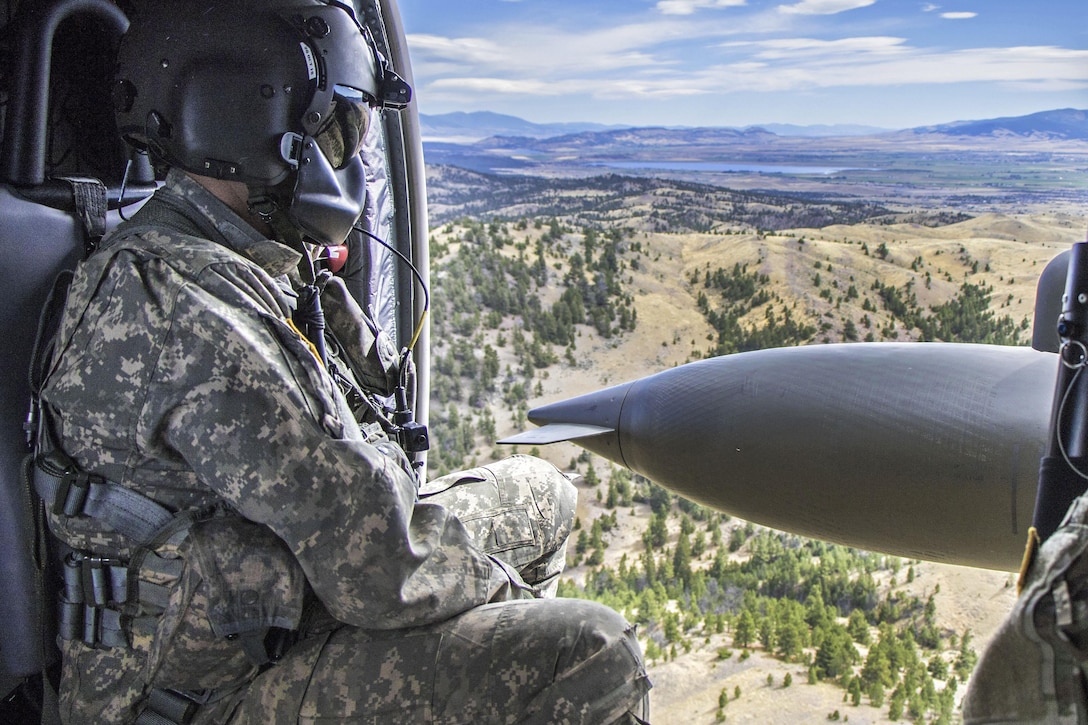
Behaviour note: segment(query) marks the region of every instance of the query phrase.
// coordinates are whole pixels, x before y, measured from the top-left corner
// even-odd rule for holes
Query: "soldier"
[[[649,685],[633,630],[617,613],[594,603],[551,598],[572,524],[576,492],[564,476],[544,461],[522,456],[417,486],[410,463],[385,434],[382,399],[397,385],[402,371],[388,343],[336,278],[313,277],[309,248],[342,243],[361,212],[366,183],[359,152],[374,106],[406,104],[411,89],[388,68],[346,5],[319,0],[150,0],[138,7],[120,50],[115,98],[122,135],[170,169],[164,186],[79,268],[69,294],[41,395],[47,442],[35,476],[50,506],[50,528],[69,551],[62,602],[61,716],[71,723],[276,723],[330,721],[397,723],[640,723]],[[320,288],[330,345],[299,332],[306,293]]]

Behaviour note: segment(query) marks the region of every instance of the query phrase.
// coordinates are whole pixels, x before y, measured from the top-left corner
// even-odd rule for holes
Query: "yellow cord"
[[[1036,528],[1033,526],[1028,529],[1028,536],[1017,582],[1017,594],[1019,595],[1023,590],[1033,561],[1040,545],[1040,538]]]
[[[290,318],[285,318],[286,323],[299,337],[307,347],[315,359],[322,368],[324,368],[324,364],[321,359],[316,346],[304,335]]]
[[[429,313],[429,309],[425,309],[422,313],[412,338],[408,346],[408,350],[412,351],[424,327],[425,322]]]

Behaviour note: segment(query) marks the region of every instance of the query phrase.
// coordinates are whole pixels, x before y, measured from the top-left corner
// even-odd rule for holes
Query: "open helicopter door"
[[[361,271],[349,261],[348,285],[357,299],[369,301],[374,318],[390,335],[400,350],[410,349],[416,372],[413,409],[416,422],[426,425],[429,409],[429,340],[427,316],[429,279],[428,234],[424,163],[417,107],[414,102],[399,111],[386,109],[361,154],[367,168],[367,204],[360,225],[367,234],[352,233],[353,249],[364,249],[365,266]],[[414,86],[407,46],[396,0],[356,0],[357,17],[370,30],[381,52],[399,76]],[[387,243],[395,252],[381,245],[373,236]],[[427,475],[424,462],[421,478]]]
[[[124,13],[110,0],[0,0],[0,117],[0,287],[4,292],[0,321],[5,343],[0,351],[0,578],[6,591],[0,600],[0,722],[51,720],[48,703],[43,717],[39,676],[57,659],[52,624],[55,598],[49,590],[48,553],[43,550],[41,506],[28,489],[21,469],[27,449],[23,424],[30,404],[29,368],[40,311],[58,273],[76,266],[89,239],[119,223],[122,190],[127,217],[156,186],[147,158],[136,156],[126,178],[127,152],[114,127],[109,89],[115,45],[129,24]],[[358,271],[349,284],[401,349],[410,347],[416,368],[414,413],[416,421],[426,423],[429,387],[426,283],[428,270],[426,204],[422,147],[415,104],[401,111],[385,111],[364,153],[369,174],[367,211],[359,226],[396,249],[396,253],[360,235]],[[358,0],[357,12],[398,74],[411,83],[407,49],[395,0]]]

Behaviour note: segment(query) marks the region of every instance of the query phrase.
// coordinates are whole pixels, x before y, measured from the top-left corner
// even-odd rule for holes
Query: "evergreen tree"
[[[685,588],[690,588],[692,575],[690,545],[687,533],[680,535],[673,557],[673,568],[674,574],[683,584]]]
[[[856,707],[860,705],[862,696],[861,681],[857,678],[851,678],[847,691],[850,697],[851,704]]]
[[[734,629],[733,638],[734,646],[747,648],[752,644],[755,638],[756,630],[756,624],[751,612],[747,608],[741,612]]]
[[[889,701],[889,709],[888,716],[890,720],[896,721],[902,718],[907,699],[906,694],[901,687],[897,687],[893,692]]]
[[[667,542],[668,533],[667,526],[667,512],[663,510],[659,513],[655,513],[651,516],[646,533],[643,538],[647,548],[656,550],[664,547]]]
[[[877,684],[883,687],[889,687],[894,683],[893,670],[887,652],[887,645],[882,642],[870,648],[860,675],[864,682],[871,686]]]
[[[819,675],[826,678],[837,678],[850,671],[851,666],[860,658],[853,644],[853,640],[845,628],[837,624],[833,624],[826,631],[826,635],[823,642],[817,651],[815,662]]]
[[[758,627],[759,633],[759,639],[761,643],[766,651],[771,651],[775,643],[775,634],[774,625],[770,617],[762,617]]]
[[[847,628],[854,641],[862,645],[867,645],[871,642],[871,637],[868,623],[865,618],[864,613],[859,609],[853,609],[850,614],[848,621]]]
[[[782,622],[777,631],[777,645],[779,654],[784,658],[788,660],[795,658],[801,654],[804,642],[804,636],[801,630],[801,623],[793,620]]]

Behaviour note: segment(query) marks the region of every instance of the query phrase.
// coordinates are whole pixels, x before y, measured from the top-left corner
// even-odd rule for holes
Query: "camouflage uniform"
[[[1075,499],[1058,529],[1039,546],[1034,533],[1029,541],[1029,555],[1021,575],[1019,595],[1011,611],[986,647],[972,675],[963,704],[963,721],[969,725],[1002,724],[1074,725],[1088,722],[1088,576],[1088,493]]]
[[[418,491],[395,447],[358,423],[340,389],[290,322],[293,293],[287,277],[300,261],[294,250],[262,237],[199,184],[173,170],[164,188],[81,267],[72,285],[43,399],[52,413],[62,448],[84,468],[150,497],[174,511],[202,511],[192,528],[160,539],[140,560],[139,578],[167,587],[171,597],[162,614],[129,608],[132,647],[101,648],[74,639],[63,644],[62,711],[68,722],[131,722],[153,688],[216,689],[197,716],[198,722],[307,722],[331,718],[357,722],[609,722],[640,706],[649,687],[633,631],[615,612],[588,602],[537,598],[557,581],[574,512],[575,490],[552,466],[524,456],[427,483]],[[68,545],[107,557],[132,558],[134,543],[82,517],[51,516],[51,529]],[[382,355],[363,319],[346,329],[348,315],[332,313],[329,325],[360,381],[376,373],[351,355],[352,340],[363,340],[359,354]],[[270,627],[297,631],[299,639],[275,665],[260,667],[247,658],[247,636]],[[160,565],[181,560],[182,572]]]

